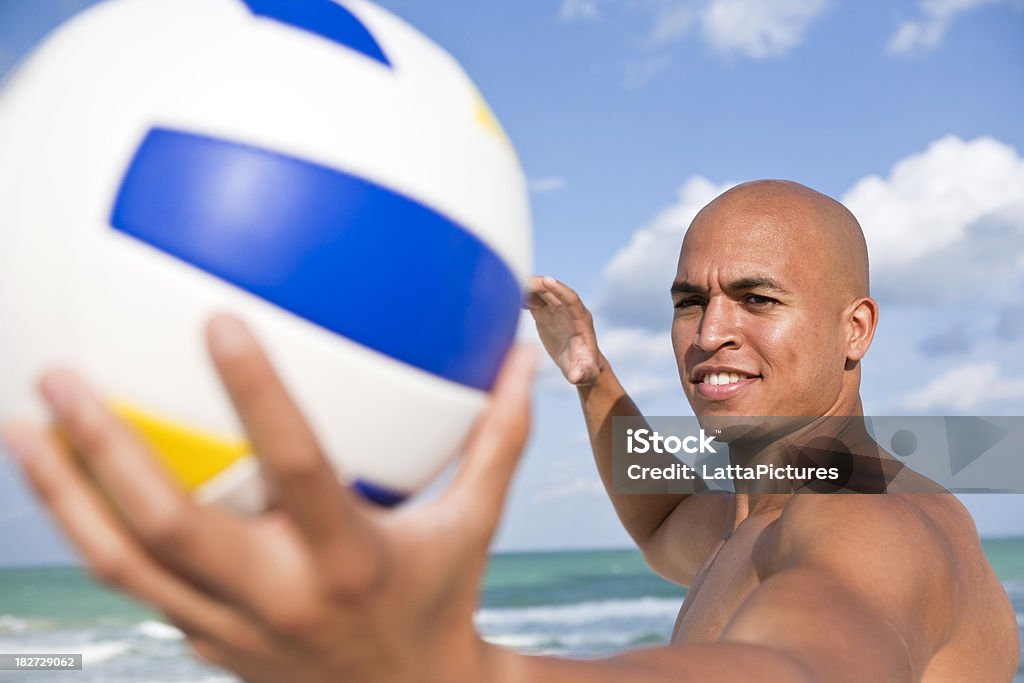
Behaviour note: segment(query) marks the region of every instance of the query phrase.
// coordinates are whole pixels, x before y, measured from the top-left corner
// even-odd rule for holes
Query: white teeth
[[[736,373],[721,372],[719,373],[709,373],[705,375],[703,382],[714,386],[729,384],[738,382],[742,379],[746,379],[747,378]]]

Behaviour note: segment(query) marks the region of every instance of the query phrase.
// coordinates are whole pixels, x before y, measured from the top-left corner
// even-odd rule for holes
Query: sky
[[[880,329],[864,363],[863,398],[868,415],[1024,415],[1024,100],[1024,0],[898,0],[882,3],[841,0],[526,0],[515,2],[379,0],[452,53],[480,87],[518,150],[531,189],[537,272],[552,275],[578,290],[595,315],[601,348],[647,415],[691,414],[678,383],[668,335],[671,310],[668,292],[682,235],[697,209],[732,184],[758,178],[794,179],[843,201],[864,225],[872,261],[872,292],[881,305]],[[627,546],[594,469],[575,392],[548,363],[537,380],[533,435],[517,477],[496,546],[500,550]],[[6,461],[0,475],[0,563],[30,564],[69,560],[69,555]],[[0,0],[0,73],[8,69],[41,35],[88,2],[73,0]],[[964,496],[983,535],[1024,535],[1024,496]],[[535,343],[529,320],[522,321],[521,338]]]

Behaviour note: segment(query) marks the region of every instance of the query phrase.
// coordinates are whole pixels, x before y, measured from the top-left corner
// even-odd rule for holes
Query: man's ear
[[[876,301],[868,296],[855,301],[848,310],[847,318],[849,333],[847,345],[847,363],[858,363],[866,353],[873,339],[878,319],[878,305]]]

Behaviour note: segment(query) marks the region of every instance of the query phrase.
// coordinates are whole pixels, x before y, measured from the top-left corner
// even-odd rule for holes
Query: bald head
[[[796,183],[773,180],[745,183],[722,194],[698,213],[686,233],[672,290],[674,309],[672,340],[683,388],[697,415],[859,415],[860,361],[870,345],[877,321],[877,305],[868,295],[868,258],[863,234],[854,216],[837,201]]]
[[[758,180],[739,185],[723,193],[700,211],[690,226],[683,247],[697,239],[706,237],[706,231],[755,231],[767,248],[782,247],[800,254],[808,269],[816,277],[823,278],[843,299],[869,296],[868,256],[863,231],[853,214],[838,201],[798,183],[781,180]]]

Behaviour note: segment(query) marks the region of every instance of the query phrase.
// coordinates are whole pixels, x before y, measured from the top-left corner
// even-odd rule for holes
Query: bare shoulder
[[[801,494],[793,497],[780,516],[777,530],[778,558],[782,563],[813,568],[841,584],[872,611],[880,614],[901,633],[920,633],[931,648],[947,638],[959,608],[958,592],[949,590],[957,578],[957,550],[944,533],[942,526],[926,508],[932,503],[921,504],[888,494]]]
[[[799,537],[806,533],[820,531],[822,525],[855,539],[860,533],[879,534],[891,539],[915,535],[926,540],[936,534],[935,541],[951,534],[977,536],[973,521],[965,507],[951,494],[944,492],[921,494],[869,494],[847,493],[821,494],[810,493],[794,495],[786,505],[780,518],[780,523],[786,531]]]
[[[1014,610],[986,558],[971,515],[953,495],[946,493],[922,494],[810,494],[793,496],[778,520],[774,543],[777,562],[813,567],[834,578],[906,636],[907,646],[949,657],[973,658],[980,652],[1012,669],[1020,651]]]
[[[923,573],[934,581],[951,582],[965,557],[983,557],[975,526],[968,512],[953,495],[938,494],[810,494],[793,496],[782,512],[778,522],[776,551],[783,563],[798,560],[836,568],[848,567],[860,574],[870,575],[875,571],[883,571],[898,585],[902,580],[917,581]]]

